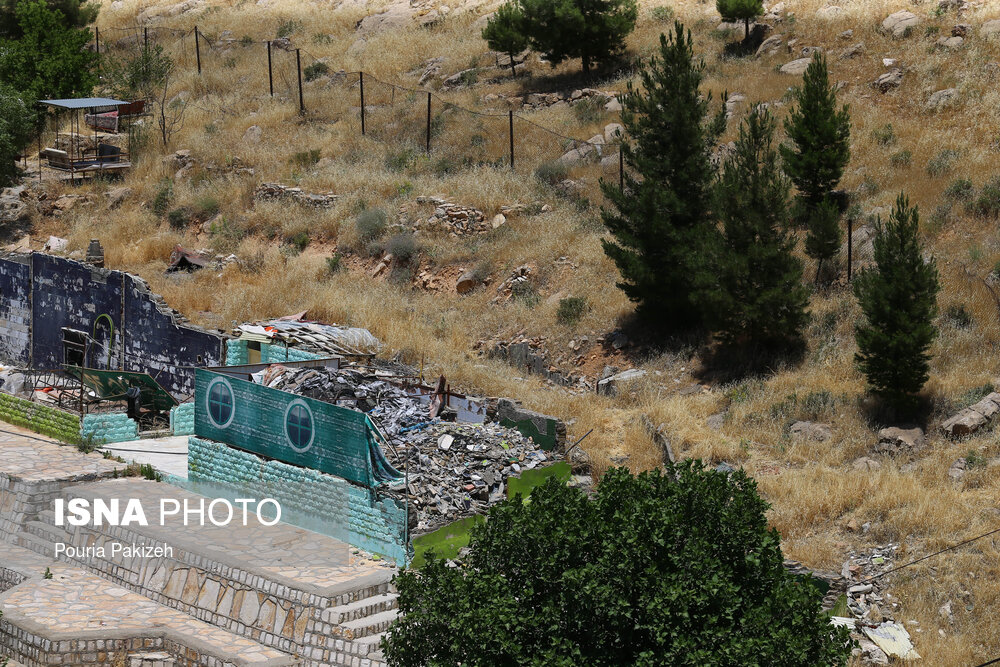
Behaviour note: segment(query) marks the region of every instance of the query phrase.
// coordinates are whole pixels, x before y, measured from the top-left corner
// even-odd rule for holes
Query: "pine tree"
[[[512,75],[516,77],[515,56],[525,50],[528,46],[528,38],[524,31],[524,16],[516,2],[510,1],[500,7],[490,19],[482,32],[482,36],[492,50],[504,53],[509,56]]]
[[[702,324],[704,309],[691,297],[707,272],[706,262],[718,237],[710,212],[712,176],[710,149],[725,123],[724,109],[711,123],[706,122],[710,97],[699,92],[704,64],[694,61],[691,35],[677,22],[671,36],[661,36],[659,54],[653,56],[641,73],[641,87],[635,88],[630,84],[623,101],[622,122],[631,141],[621,146],[627,168],[622,191],[617,184],[602,183],[602,189],[614,208],[602,210],[602,219],[614,239],[602,241],[605,252],[615,263],[623,279],[617,284],[637,306],[639,316],[660,328],[677,330],[692,329]]]
[[[745,25],[745,39],[749,39],[749,22],[764,13],[763,3],[762,0],[716,0],[716,4],[717,10],[725,21],[743,21]]]
[[[938,274],[934,261],[925,262],[918,234],[918,209],[910,207],[906,197],[900,193],[890,218],[885,224],[880,218],[876,223],[873,242],[875,266],[863,272],[854,283],[854,292],[864,313],[864,320],[855,327],[855,336],[858,348],[855,360],[866,377],[871,390],[897,408],[912,407],[914,394],[919,392],[929,377],[929,349],[938,334],[934,322],[937,313],[936,296],[939,290]]]
[[[839,216],[836,205],[827,198],[814,209],[808,210],[807,235],[805,241],[805,249],[807,256],[817,261],[816,281],[819,281],[824,262],[835,257],[839,250],[841,243],[841,232]]]
[[[829,84],[825,57],[816,52],[805,73],[802,86],[796,94],[796,106],[785,120],[784,127],[795,148],[784,146],[780,148],[785,172],[795,183],[806,212],[816,208],[826,199],[839,182],[850,156],[849,138],[850,134],[850,119],[847,104],[837,111],[835,91]]]
[[[553,66],[567,59],[581,57],[584,74],[589,74],[592,64],[608,59],[621,53],[625,47],[625,38],[634,29],[638,14],[637,0],[520,0],[520,8],[525,20],[524,25],[533,49],[543,53]]]
[[[756,106],[741,126],[734,154],[726,161],[717,188],[717,209],[723,225],[723,245],[719,260],[717,288],[705,292],[706,301],[712,305],[712,325],[723,342],[757,345],[798,339],[806,319],[807,291],[802,282],[802,262],[792,254],[794,239],[786,232],[790,183],[780,171],[777,152],[772,145],[776,121],[764,107]]]

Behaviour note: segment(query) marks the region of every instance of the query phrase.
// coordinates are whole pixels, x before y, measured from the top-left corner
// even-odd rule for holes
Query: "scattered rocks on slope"
[[[27,217],[28,211],[28,207],[24,201],[26,190],[24,185],[0,190],[0,223],[7,223],[19,221]]]
[[[865,48],[865,42],[858,42],[844,49],[838,57],[840,60],[851,59],[856,57],[862,54]]]
[[[894,13],[886,17],[881,24],[882,30],[896,38],[908,37],[912,32],[913,28],[920,23],[920,18],[911,12],[903,10]]]
[[[1000,34],[1000,19],[994,19],[983,23],[980,27],[979,32],[983,37],[992,37]]]
[[[960,47],[965,42],[964,37],[960,36],[948,36],[939,38],[936,43],[937,47],[952,49]]]
[[[964,456],[956,460],[949,469],[948,474],[955,482],[960,481],[965,475],[967,468],[967,460]]]
[[[906,428],[890,427],[879,430],[878,440],[873,449],[874,453],[897,457],[908,457],[922,449],[925,443],[925,436],[923,430],[918,427]]]
[[[453,237],[478,234],[485,234],[501,226],[506,223],[506,217],[500,214],[488,220],[483,212],[471,206],[466,206],[450,202],[438,197],[418,197],[416,201],[420,204],[429,204],[435,207],[431,216],[415,220],[412,224],[415,233],[428,232],[444,232]]]
[[[990,422],[1000,409],[1000,394],[994,391],[975,404],[962,410],[957,414],[945,421],[941,427],[945,434],[951,437],[961,437],[975,432]]]
[[[780,51],[784,41],[784,36],[778,33],[767,38],[761,43],[756,52],[756,57],[768,56],[777,54]]]

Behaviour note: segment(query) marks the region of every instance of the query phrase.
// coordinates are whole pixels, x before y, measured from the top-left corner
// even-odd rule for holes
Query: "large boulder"
[[[803,75],[808,67],[812,59],[810,58],[799,58],[783,65],[779,71],[784,74],[795,75]]]
[[[911,12],[903,10],[894,13],[886,17],[881,24],[883,31],[897,38],[905,37],[909,35],[913,28],[920,23],[920,18]]]
[[[995,19],[993,20],[987,21],[982,24],[979,30],[980,34],[985,37],[992,37],[1000,34],[1000,19]]]
[[[756,57],[760,57],[766,55],[773,55],[779,52],[784,42],[784,37],[780,33],[769,37],[763,41],[757,49],[756,53]]]
[[[989,423],[1000,410],[1000,393],[994,392],[985,397],[975,404],[962,410],[957,414],[942,423],[941,429],[950,437],[961,437],[973,433]]]
[[[790,428],[790,434],[795,438],[801,440],[810,440],[816,442],[824,442],[829,440],[832,436],[831,426],[827,424],[807,421],[799,421],[792,424]]]
[[[933,93],[926,104],[927,110],[937,110],[950,104],[958,98],[958,90],[955,88],[947,88],[949,89],[940,90]]]
[[[890,71],[882,74],[872,83],[873,87],[883,94],[893,89],[897,88],[901,85],[903,77],[902,70],[895,68]]]
[[[918,427],[903,428],[897,427],[890,427],[879,430],[878,440],[873,450],[876,453],[891,456],[911,456],[922,448],[926,442],[924,431]]]

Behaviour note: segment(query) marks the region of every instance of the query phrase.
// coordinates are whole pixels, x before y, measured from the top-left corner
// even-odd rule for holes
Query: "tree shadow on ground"
[[[630,77],[635,71],[638,65],[636,58],[627,55],[593,68],[588,76],[578,69],[562,72],[533,72],[525,76],[519,76],[516,81],[519,85],[519,94],[526,95],[533,93],[551,93],[583,88],[602,88],[609,82],[622,78]],[[618,92],[625,93],[624,89]]]
[[[764,345],[726,345],[718,343],[708,347],[702,356],[702,365],[695,375],[700,382],[707,384],[727,384],[753,378],[767,377],[801,364],[804,359],[806,348],[804,341],[799,340]]]
[[[871,393],[863,394],[858,400],[858,411],[865,422],[874,432],[888,427],[912,428],[916,426],[926,431],[932,415],[935,411],[935,399],[929,392],[922,392],[903,404],[895,404]]]

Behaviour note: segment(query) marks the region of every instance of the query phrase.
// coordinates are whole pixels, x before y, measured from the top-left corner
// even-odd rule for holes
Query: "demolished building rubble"
[[[321,367],[291,368],[274,365],[253,375],[254,380],[267,386],[363,412],[372,417],[386,440],[387,457],[395,468],[406,472],[406,478],[390,486],[391,493],[408,496],[411,506],[411,529],[418,533],[427,532],[462,518],[486,513],[491,506],[506,499],[509,478],[556,461],[560,455],[540,449],[536,443],[515,429],[495,423],[477,423],[446,421],[455,418],[455,412],[444,408],[441,417],[430,418],[436,401],[425,402],[419,394],[409,391],[388,371],[347,367],[336,369]]]

